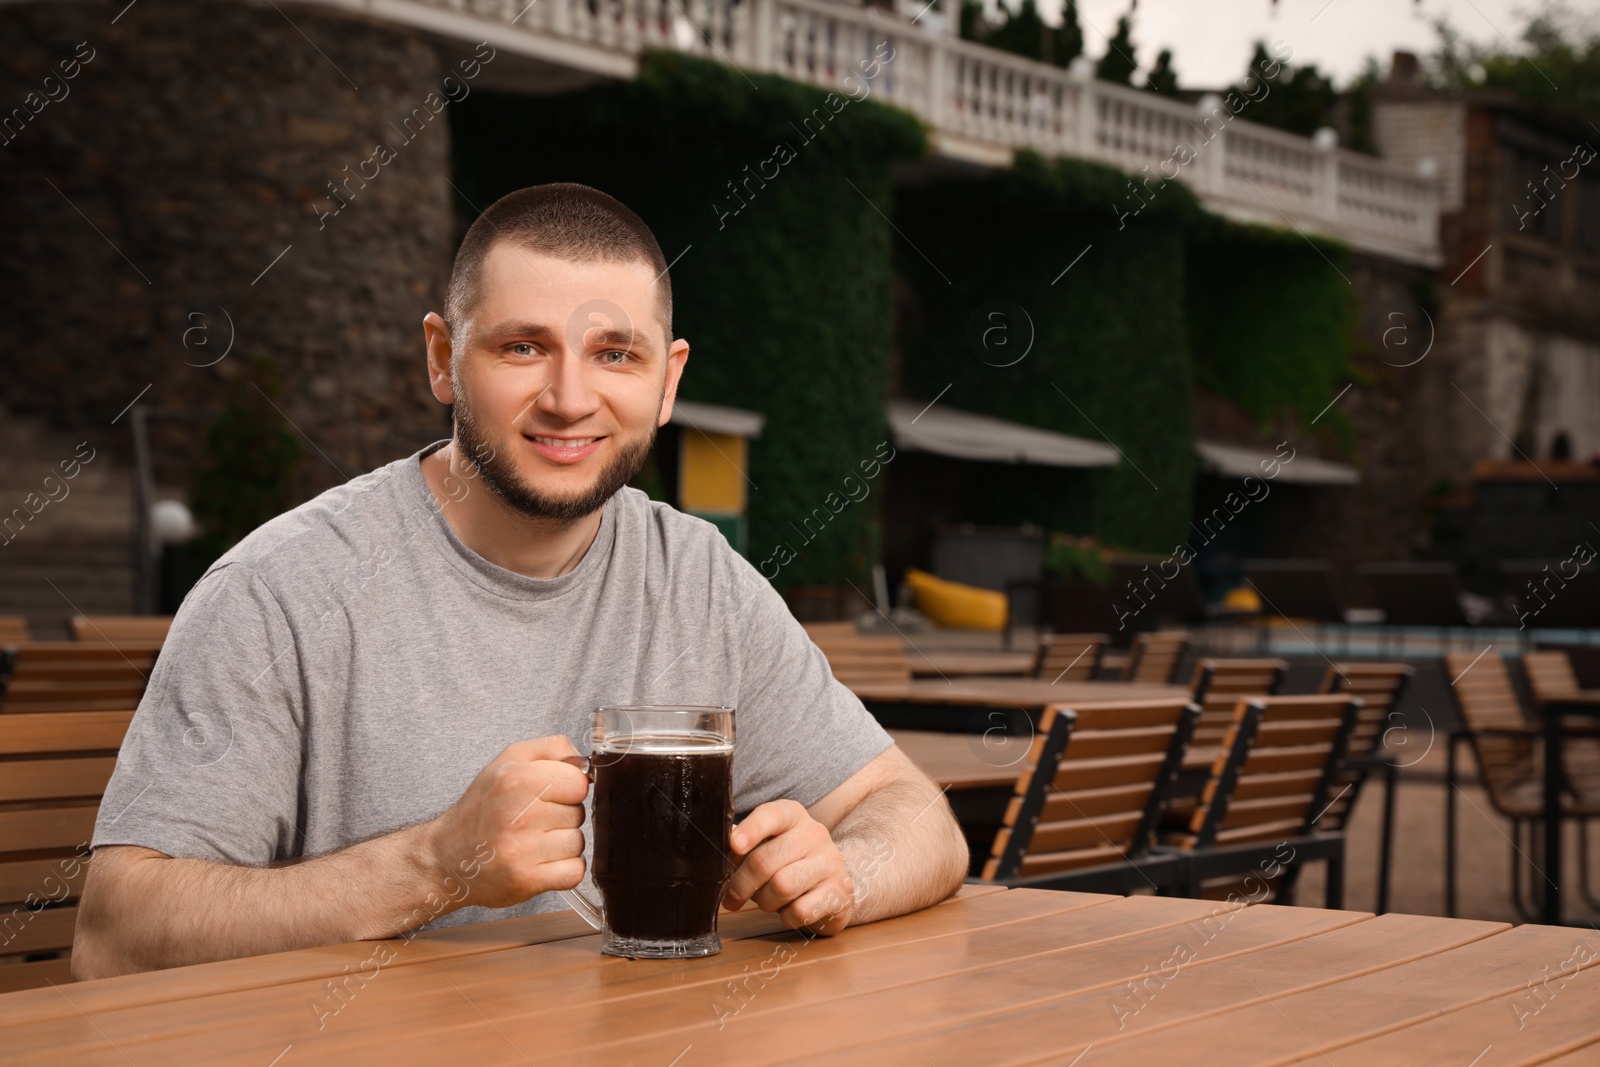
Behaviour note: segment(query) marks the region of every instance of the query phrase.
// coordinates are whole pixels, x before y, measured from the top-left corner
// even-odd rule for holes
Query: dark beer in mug
[[[734,869],[729,840],[733,822],[733,709],[720,707],[634,706],[598,709],[589,765],[593,780],[592,819],[592,879],[600,895],[604,935],[602,953],[632,957],[669,958],[705,956],[721,951],[716,927],[719,904]]]

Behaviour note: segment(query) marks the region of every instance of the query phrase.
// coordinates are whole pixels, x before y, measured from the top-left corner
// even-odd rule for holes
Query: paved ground
[[[1439,736],[1425,756],[1402,772],[1396,800],[1390,911],[1444,916],[1445,740]],[[1512,903],[1510,873],[1513,858],[1510,821],[1495,812],[1463,752],[1465,783],[1457,797],[1459,916],[1467,918],[1522,922]],[[1382,806],[1382,784],[1373,779],[1357,801],[1349,831],[1344,907],[1354,910],[1375,909]],[[1578,886],[1577,829],[1575,825],[1567,829],[1564,857],[1565,907],[1569,916],[1592,919],[1600,926],[1600,912],[1584,904]],[[1324,879],[1320,864],[1306,868],[1296,903],[1318,906],[1323,902]],[[1600,896],[1600,856],[1590,854],[1589,865],[1590,882]],[[1600,830],[1592,830],[1591,841],[1600,847]],[[1528,860],[1519,858],[1527,878]],[[1524,841],[1521,852],[1533,856]]]

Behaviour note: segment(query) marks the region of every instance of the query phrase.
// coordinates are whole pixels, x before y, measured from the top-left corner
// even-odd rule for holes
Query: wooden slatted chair
[[[1139,634],[1135,637],[1128,666],[1124,678],[1134,684],[1173,684],[1190,643],[1190,634],[1186,631],[1157,631]]]
[[[1376,910],[1380,915],[1387,911],[1392,860],[1393,820],[1397,764],[1385,747],[1385,736],[1396,725],[1399,702],[1416,670],[1404,663],[1362,663],[1358,664],[1331,664],[1320,689],[1323,694],[1348,693],[1361,698],[1364,705],[1349,743],[1347,756],[1333,785],[1333,795],[1318,826],[1326,830],[1343,830],[1367,778],[1376,771],[1384,775],[1384,802]]]
[[[1202,718],[1196,729],[1194,744],[1198,746],[1212,746],[1222,744],[1233,723],[1235,711],[1241,698],[1277,695],[1288,666],[1285,661],[1276,659],[1202,659],[1196,666],[1191,688],[1192,700],[1202,707]]]
[[[166,638],[173,620],[171,615],[129,616],[88,616],[76,615],[68,620],[73,639],[80,641],[102,641],[145,640],[162,641]]]
[[[0,644],[7,644],[27,641],[31,639],[31,632],[26,618],[22,616],[0,616]]]
[[[1046,707],[1040,725],[980,881],[1016,886],[1125,893],[1145,887],[1178,888],[1185,877],[1182,857],[1151,855],[1150,850],[1158,818],[1179,770],[1200,709],[1182,699],[1157,702],[1114,702],[1072,710],[1065,706]]]
[[[99,803],[133,712],[119,711],[0,715],[0,917],[0,992],[70,982],[69,957],[88,848]]]
[[[71,709],[121,710],[138,705],[160,645],[150,642],[66,642],[27,642],[0,649],[0,714]]]
[[[1529,651],[1522,656],[1523,668],[1529,683],[1530,690],[1536,701],[1543,702],[1570,696],[1581,691],[1570,657],[1563,651]]]
[[[1326,907],[1342,908],[1344,849],[1344,831],[1320,831],[1316,828],[1363,705],[1359,697],[1339,695],[1252,697],[1238,701],[1224,744],[1185,831],[1168,835],[1164,843],[1188,855],[1189,895],[1202,895],[1243,881],[1250,899],[1258,891],[1249,888],[1251,878],[1259,879],[1280,903],[1292,903],[1295,875],[1306,860],[1322,860],[1327,862]]]
[[[1445,667],[1462,725],[1452,733],[1448,750],[1446,829],[1446,912],[1453,917],[1456,910],[1456,837],[1457,749],[1462,742],[1469,745],[1491,805],[1512,823],[1511,846],[1512,897],[1514,906],[1527,921],[1538,921],[1532,904],[1537,888],[1538,868],[1527,857],[1535,853],[1543,812],[1543,773],[1542,730],[1524,713],[1503,656],[1462,654],[1445,655]],[[1571,761],[1566,766],[1567,789],[1563,797],[1563,816],[1585,820],[1579,834],[1581,883],[1585,895],[1590,894],[1587,876],[1587,820],[1600,816],[1600,783],[1592,773],[1575,773]],[[1523,867],[1533,868],[1527,872],[1529,904],[1523,901]]]
[[[901,639],[897,637],[854,636],[848,637],[824,635],[813,640],[824,653],[835,677],[846,685],[862,682],[909,681],[912,676]]]
[[[1109,641],[1107,634],[1051,634],[1040,637],[1030,677],[1050,682],[1093,680],[1098,670],[1102,654]]]

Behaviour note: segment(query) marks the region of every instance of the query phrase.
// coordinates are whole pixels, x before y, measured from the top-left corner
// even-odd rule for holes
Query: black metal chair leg
[[[1447,745],[1446,847],[1445,908],[1447,917],[1457,917],[1456,860],[1456,771],[1458,738],[1452,736]]]
[[[1519,839],[1522,835],[1522,827],[1526,824],[1529,831],[1529,848],[1537,850],[1538,824],[1535,820],[1514,819],[1512,820],[1511,853],[1512,902],[1514,909],[1524,922],[1539,922],[1538,913],[1523,902],[1521,869],[1525,866],[1532,866],[1529,875],[1529,899],[1536,902],[1538,886],[1535,876],[1540,869],[1537,859],[1526,865],[1522,860],[1524,855],[1519,846]]]
[[[1391,760],[1385,759],[1383,764],[1385,780],[1384,787],[1384,802],[1376,908],[1376,914],[1385,914],[1389,907],[1389,892],[1392,864],[1392,851],[1394,827],[1394,809],[1397,787],[1397,765]]]
[[[1600,910],[1600,903],[1590,884],[1589,865],[1588,833],[1591,820],[1586,818],[1579,820],[1578,835],[1578,853],[1580,869],[1580,886],[1582,894],[1591,907]]]
[[[1342,841],[1336,851],[1326,859],[1325,907],[1330,910],[1342,910],[1344,906],[1344,873],[1345,859],[1343,842]]]

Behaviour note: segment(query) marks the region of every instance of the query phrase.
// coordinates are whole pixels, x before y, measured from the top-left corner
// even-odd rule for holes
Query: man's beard
[[[476,472],[480,480],[503,505],[529,518],[563,524],[573,523],[597,511],[639,472],[647,458],[656,436],[656,427],[640,439],[623,443],[615,456],[601,471],[594,484],[577,495],[560,497],[542,493],[527,484],[505,450],[490,443],[465,399],[465,391],[457,387],[454,412],[455,436],[464,459]]]

